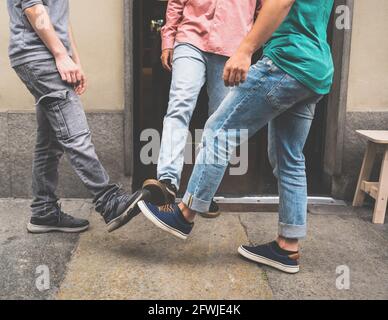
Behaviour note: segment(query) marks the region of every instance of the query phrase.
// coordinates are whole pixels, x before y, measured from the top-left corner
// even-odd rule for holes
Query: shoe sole
[[[140,209],[147,219],[149,219],[154,225],[167,232],[183,240],[186,240],[188,236],[184,234],[180,231],[176,229],[169,226],[162,221],[156,217],[155,217],[153,213],[149,210],[144,201],[139,201],[138,205]]]
[[[213,219],[218,218],[221,214],[221,212],[219,211],[215,212],[213,212],[203,213],[199,214],[200,217],[207,219]]]
[[[129,217],[135,207],[141,199],[143,196],[143,194],[140,194],[126,210],[119,216],[113,220],[108,223],[108,232],[110,233],[118,229],[128,223],[133,217]]]
[[[166,204],[171,202],[169,198],[173,196],[163,184],[157,180],[153,179],[147,179],[143,184],[142,188],[147,190],[151,192],[151,197],[150,202],[153,204],[158,206]],[[174,199],[175,201],[175,196]]]
[[[68,233],[79,233],[84,231],[88,229],[90,225],[82,226],[84,227],[72,228],[56,227],[46,226],[36,225],[29,223],[28,222],[27,228],[28,232],[36,234],[43,233],[57,232]]]
[[[248,251],[241,246],[240,246],[238,250],[239,254],[248,259],[255,262],[275,268],[286,273],[293,274],[298,273],[300,269],[299,266],[288,266],[262,256],[254,254]]]

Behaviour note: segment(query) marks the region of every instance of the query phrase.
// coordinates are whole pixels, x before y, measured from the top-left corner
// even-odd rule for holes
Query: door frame
[[[324,153],[323,170],[324,182],[330,191],[332,196],[335,196],[332,185],[332,181],[335,176],[341,175],[343,163],[344,138],[345,134],[348,87],[352,34],[352,30],[354,10],[354,0],[334,0],[334,9],[343,4],[350,9],[350,29],[338,29],[334,27],[332,33],[332,51],[335,70],[333,86],[328,98],[328,110],[326,118],[326,127]]]
[[[124,49],[124,111],[123,115],[124,129],[123,135],[124,149],[123,151],[124,155],[124,172],[125,176],[132,177],[134,172],[134,159],[133,155],[134,149],[134,132],[133,128],[134,124],[134,118],[133,114],[134,110],[134,98],[135,86],[134,81],[135,77],[134,48],[134,42],[135,38],[134,29],[134,12],[133,8],[135,0],[123,0],[123,9]]]
[[[332,31],[332,51],[335,70],[333,87],[328,97],[328,112],[326,118],[326,128],[325,132],[323,174],[325,183],[333,196],[332,181],[333,177],[342,174],[343,153],[346,116],[349,72],[354,4],[354,0],[334,0],[334,9],[341,5],[347,6],[350,10],[350,29],[346,29],[340,30],[334,27]],[[139,22],[140,17],[134,10],[135,2],[142,0],[123,0],[124,14],[124,86],[125,90],[124,105],[124,152],[125,174],[127,176],[133,177],[134,171],[134,159],[133,155],[135,140],[133,127],[134,125],[134,95],[138,85],[134,81],[138,63],[141,58],[136,53],[134,42],[139,43],[139,35],[134,32],[134,24]]]

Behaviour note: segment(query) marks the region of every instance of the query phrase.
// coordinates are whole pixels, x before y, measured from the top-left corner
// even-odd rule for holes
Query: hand
[[[227,62],[224,69],[223,79],[225,84],[225,86],[229,87],[238,86],[242,83],[246,81],[247,76],[252,60],[252,55],[248,53],[241,51],[237,51]]]
[[[64,55],[56,57],[56,65],[59,73],[60,73],[62,80],[74,86],[74,88],[77,94],[80,95],[84,93],[86,89],[87,80],[85,75],[80,64],[75,63],[69,55]]]
[[[172,70],[173,53],[173,49],[165,49],[162,51],[161,60],[163,68],[169,71],[170,73]]]
[[[81,78],[81,79],[74,87],[74,89],[77,95],[81,95],[86,91],[87,87],[87,79],[85,74],[81,66],[82,65],[78,65],[79,67]]]
[[[80,66],[75,63],[71,58],[71,57],[66,54],[67,55],[63,55],[56,57],[56,65],[59,73],[60,73],[62,80],[70,84],[71,84],[75,85],[81,81],[81,73]]]

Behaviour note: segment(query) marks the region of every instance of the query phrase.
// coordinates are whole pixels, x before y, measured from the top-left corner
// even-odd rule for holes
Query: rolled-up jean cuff
[[[302,239],[306,237],[307,226],[305,225],[293,225],[285,224],[280,222],[279,225],[278,230],[278,234],[283,237],[293,239]]]
[[[208,213],[211,204],[211,200],[209,201],[202,200],[194,197],[194,196],[187,192],[186,192],[182,200],[183,203],[192,210],[197,212],[200,213]]]

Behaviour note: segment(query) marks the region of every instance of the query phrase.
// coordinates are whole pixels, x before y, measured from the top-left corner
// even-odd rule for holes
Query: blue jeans
[[[175,46],[173,57],[172,80],[170,92],[169,103],[167,113],[164,119],[163,133],[157,168],[157,177],[161,180],[167,179],[179,189],[180,180],[184,162],[184,152],[187,140],[190,121],[196,106],[197,100],[202,87],[207,81],[207,88],[209,99],[209,115],[213,114],[230,90],[225,86],[222,78],[224,66],[228,58],[223,56],[204,52],[190,44],[180,43]]]
[[[207,121],[200,151],[183,201],[189,208],[200,213],[208,212],[211,201],[221,182],[231,156],[238,144],[243,143],[244,139],[240,133],[241,139],[229,137],[229,132],[239,135],[240,130],[244,129],[248,131],[247,138],[269,123],[269,157],[278,181],[278,186],[280,198],[279,215],[279,235],[289,238],[303,238],[306,234],[307,198],[307,186],[303,150],[314,115],[315,105],[322,97],[315,93],[277,67],[270,59],[265,57],[250,68],[247,80],[244,84],[234,88],[228,95],[217,110]],[[215,148],[215,142],[226,136],[226,143],[220,143],[224,148]],[[218,160],[212,162],[207,160],[215,158]]]

